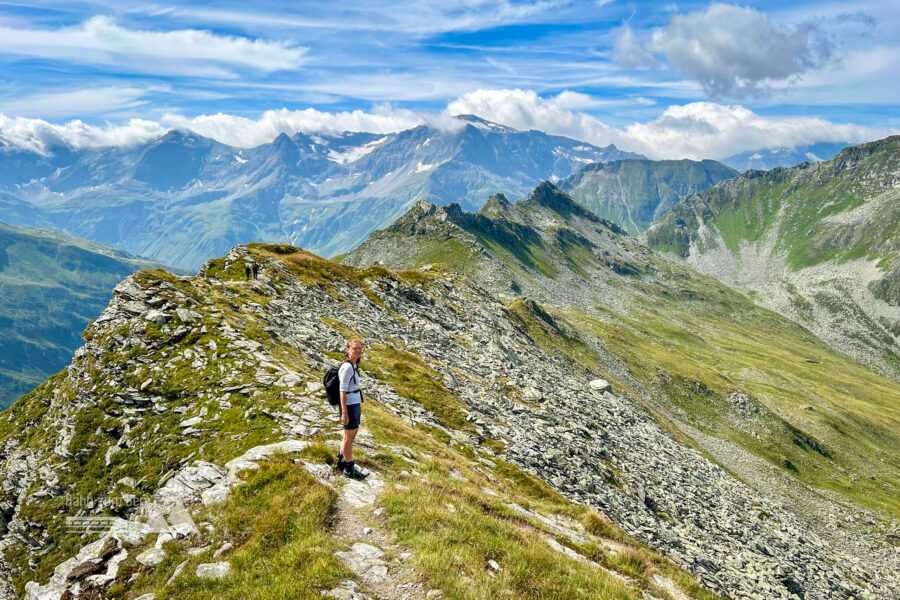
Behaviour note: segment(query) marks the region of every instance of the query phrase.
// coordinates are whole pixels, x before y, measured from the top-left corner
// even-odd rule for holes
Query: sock
[[[345,469],[349,469],[352,470],[354,466],[354,461],[344,462],[345,468]]]

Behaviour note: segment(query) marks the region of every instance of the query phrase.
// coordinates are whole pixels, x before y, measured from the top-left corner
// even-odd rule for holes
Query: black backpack
[[[333,406],[337,406],[340,405],[340,392],[339,369],[342,364],[350,361],[344,361],[338,366],[331,366],[326,372],[323,379],[323,384],[325,388],[329,404]],[[360,391],[360,396],[362,401],[362,395]],[[356,367],[354,367],[354,374],[356,370]]]

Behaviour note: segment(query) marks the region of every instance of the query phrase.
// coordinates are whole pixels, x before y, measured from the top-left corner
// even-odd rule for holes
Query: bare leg
[[[344,430],[343,439],[341,445],[341,453],[343,456],[345,462],[350,462],[353,460],[352,451],[352,445],[358,432],[358,428],[353,430]]]

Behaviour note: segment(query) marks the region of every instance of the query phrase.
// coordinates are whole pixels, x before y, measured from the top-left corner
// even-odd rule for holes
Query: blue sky
[[[520,128],[533,127],[598,143],[610,143],[658,156],[716,157],[757,146],[872,139],[900,130],[900,97],[895,84],[900,57],[900,10],[897,2],[758,2],[747,4],[540,0],[533,2],[368,1],[219,3],[0,2],[0,138],[10,143],[54,134],[78,146],[136,142],[176,125],[238,145],[260,144],[283,130],[347,129],[394,130],[424,120],[438,123],[447,114],[467,111]]]

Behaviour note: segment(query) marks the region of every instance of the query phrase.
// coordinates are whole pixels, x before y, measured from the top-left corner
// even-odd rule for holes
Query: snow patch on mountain
[[[386,136],[357,147],[353,147],[340,152],[333,150],[329,151],[327,158],[330,160],[339,164],[345,165],[356,161],[375,150],[380,145],[389,139],[390,136]]]
[[[416,167],[414,171],[416,173],[426,172],[434,169],[449,161],[447,160],[434,163],[424,163],[421,161],[418,162]]]

